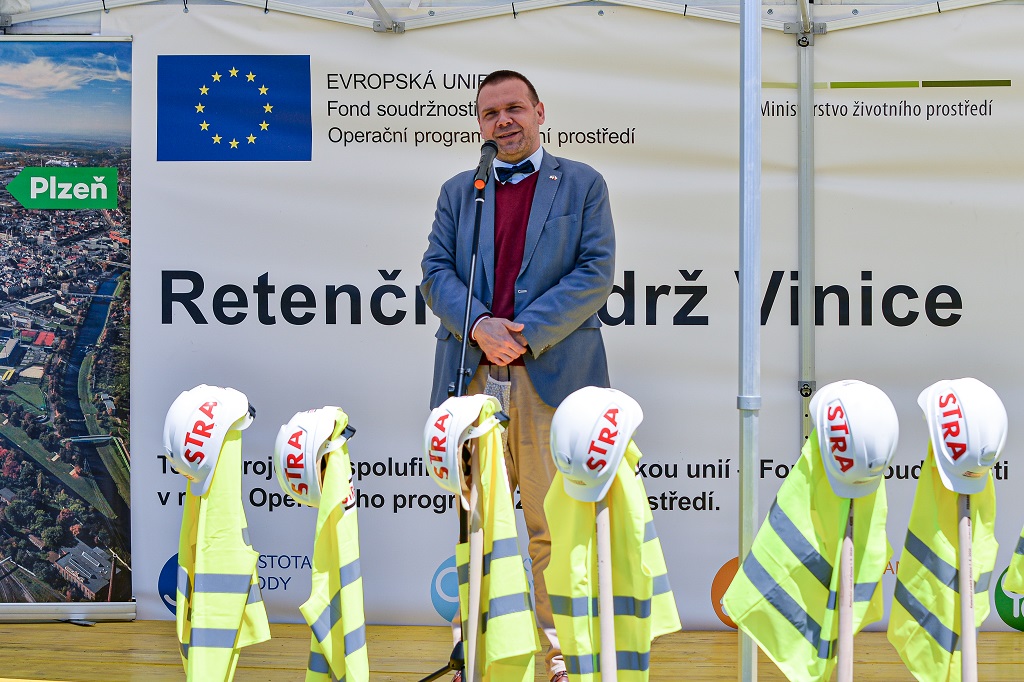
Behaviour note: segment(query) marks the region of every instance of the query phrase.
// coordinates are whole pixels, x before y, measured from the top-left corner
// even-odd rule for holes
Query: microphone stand
[[[466,366],[466,356],[470,330],[472,301],[478,255],[481,221],[486,181],[477,181],[474,185],[476,192],[474,225],[464,319],[461,339],[460,362],[455,382],[449,384],[449,395],[460,397],[464,395],[471,378],[471,372]],[[461,628],[460,641],[456,643],[452,651],[447,665],[424,678],[419,682],[431,682],[440,678],[450,672],[461,671],[464,677],[465,652],[464,651],[466,623],[462,623]],[[469,541],[469,513],[459,504],[459,545]],[[469,477],[473,475],[470,465],[471,453],[467,442],[462,452],[464,470]],[[487,177],[491,175],[491,164],[488,164]],[[497,418],[502,419],[503,415],[499,414]]]

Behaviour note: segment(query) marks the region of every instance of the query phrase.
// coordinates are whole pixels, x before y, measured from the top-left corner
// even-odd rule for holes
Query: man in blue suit
[[[545,109],[529,79],[514,71],[495,71],[481,82],[477,95],[478,121],[483,140],[495,140],[499,149],[492,176],[485,187],[476,276],[472,289],[470,341],[465,366],[475,371],[466,394],[485,392],[499,397],[510,418],[506,459],[512,491],[518,487],[528,532],[538,622],[551,644],[546,657],[550,680],[567,680],[543,575],[550,556],[550,538],[542,504],[555,472],[549,446],[550,422],[555,409],[568,394],[584,386],[610,386],[598,312],[611,291],[614,273],[614,229],[606,184],[599,173],[587,165],[551,155],[541,147],[540,127],[545,121]],[[439,317],[431,408],[447,399],[449,383],[457,379],[468,285],[475,212],[474,171],[464,171],[443,184],[423,261],[421,291],[429,308]]]

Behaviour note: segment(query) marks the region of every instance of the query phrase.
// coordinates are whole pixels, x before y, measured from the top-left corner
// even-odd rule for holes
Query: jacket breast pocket
[[[574,215],[566,215],[550,219],[544,223],[544,227],[545,233],[549,230],[553,231],[571,233],[575,233],[577,229],[578,216]]]
[[[578,215],[567,215],[554,218],[545,222],[539,245],[545,257],[561,263],[563,268],[574,262],[580,245],[581,236]]]

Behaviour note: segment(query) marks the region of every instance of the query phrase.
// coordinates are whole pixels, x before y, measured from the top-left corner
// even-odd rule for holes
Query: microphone
[[[474,180],[474,187],[478,190],[483,190],[486,185],[491,170],[492,164],[498,152],[498,145],[492,140],[486,140],[481,147],[481,157]]]

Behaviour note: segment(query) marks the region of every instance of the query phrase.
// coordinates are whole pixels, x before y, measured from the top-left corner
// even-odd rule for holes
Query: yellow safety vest
[[[1024,532],[1023,530],[1011,558],[1009,568],[1003,580],[1003,589],[1020,594],[1024,593]]]
[[[781,486],[768,515],[724,597],[724,608],[740,629],[747,633],[790,680],[827,680],[835,666],[838,629],[837,598],[841,550],[851,502],[854,510],[854,589],[853,624],[855,633],[883,616],[881,578],[892,552],[885,534],[887,503],[883,480],[874,493],[853,500],[836,496],[827,479],[815,431],[802,447],[801,456]]]
[[[932,682],[957,681],[961,679],[959,578],[958,571],[958,494],[945,488],[939,476],[931,444],[917,486],[903,553],[900,559],[887,637],[917,680]],[[988,588],[999,547],[994,535],[996,490],[990,473],[984,491],[971,496],[973,578],[975,582],[975,627],[980,626],[990,612]]]
[[[480,486],[478,498],[484,541],[483,573],[481,587],[481,604],[478,666],[482,667],[484,682],[531,682],[534,678],[534,655],[540,648],[523,561],[519,551],[516,525],[505,465],[500,426],[496,426],[478,438],[480,472],[472,472]],[[456,561],[459,580],[461,617],[463,626],[468,625],[469,583],[469,543],[460,543],[456,548]],[[492,416],[497,409],[492,401],[486,401],[481,409],[480,422]]]
[[[642,454],[631,440],[606,497],[610,519],[616,655],[619,681],[628,682],[649,680],[651,642],[658,636],[679,630],[681,626],[660,542],[658,538],[643,481],[633,473]],[[578,501],[565,493],[561,471],[557,473],[545,498],[544,507],[551,535],[551,560],[544,573],[561,650],[571,681],[600,681],[600,624],[598,610],[598,581],[596,547],[596,504]]]
[[[256,565],[259,554],[249,543],[246,520],[241,498],[241,430],[228,431],[220,452],[214,478],[205,496],[199,497],[187,490],[179,542],[176,605],[176,626],[182,660],[188,681],[200,682],[232,681],[241,648],[270,639],[269,621],[259,587]]]
[[[347,443],[327,456],[315,534],[310,598],[299,608],[312,631],[305,682],[368,682],[369,676],[356,507],[345,509],[352,496],[351,478],[352,472]],[[332,440],[339,438],[349,422],[346,414],[339,409]]]

